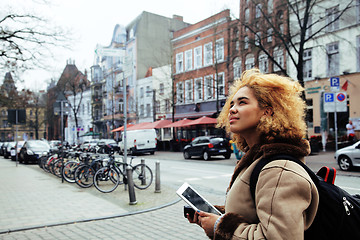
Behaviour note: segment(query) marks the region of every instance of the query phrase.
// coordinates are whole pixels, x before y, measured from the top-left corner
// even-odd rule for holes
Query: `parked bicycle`
[[[135,187],[142,190],[148,188],[151,184],[153,180],[153,174],[150,168],[145,164],[140,163],[134,166],[132,164],[134,157],[131,157],[130,163],[127,163],[115,160],[114,156],[110,153],[110,160],[106,166],[98,170],[95,174],[93,179],[95,187],[100,191],[104,193],[109,193],[113,191],[121,184],[127,184],[128,182],[126,170],[127,166],[131,167],[132,173],[132,178]]]

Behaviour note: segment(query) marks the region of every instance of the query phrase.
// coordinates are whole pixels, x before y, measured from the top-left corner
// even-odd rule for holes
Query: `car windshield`
[[[31,149],[36,150],[45,150],[45,151],[50,149],[49,143],[48,145],[46,142],[40,141],[29,141],[27,144]]]
[[[104,142],[106,144],[116,144],[116,141],[114,140],[105,140],[101,141]]]
[[[225,139],[221,138],[211,138],[211,142],[216,144],[221,142]]]

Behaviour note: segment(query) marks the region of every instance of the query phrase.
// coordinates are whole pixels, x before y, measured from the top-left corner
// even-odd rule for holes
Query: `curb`
[[[138,211],[126,213],[115,215],[111,215],[102,217],[94,218],[83,219],[75,221],[71,221],[56,223],[45,225],[38,225],[21,228],[17,228],[5,230],[0,230],[0,235],[2,234],[6,234],[16,232],[25,231],[43,228],[51,227],[81,223],[87,222],[104,220],[123,217],[140,214],[148,212],[154,211],[174,205],[182,200],[178,199],[171,202],[155,207]]]

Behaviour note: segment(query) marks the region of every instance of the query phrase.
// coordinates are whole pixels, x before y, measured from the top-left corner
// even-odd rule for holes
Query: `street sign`
[[[337,92],[335,93],[324,93],[324,111],[327,112],[347,112],[347,96],[346,92]]]
[[[333,77],[329,79],[331,80],[330,81],[331,91],[336,92],[338,92],[340,88],[340,78],[338,77]]]
[[[96,49],[95,50],[96,55],[101,56],[111,56],[120,57],[124,55],[125,53],[125,52],[124,48],[106,48],[100,47]]]
[[[339,87],[340,85],[340,81],[339,77],[334,77],[330,78],[330,86],[333,87]]]

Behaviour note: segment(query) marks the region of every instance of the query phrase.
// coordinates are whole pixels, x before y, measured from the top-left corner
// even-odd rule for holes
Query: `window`
[[[216,82],[217,86],[216,87],[216,91],[218,91],[218,96],[221,97],[225,97],[225,85],[224,72],[220,72],[222,73],[218,73],[217,76]]]
[[[150,93],[152,92],[150,88],[150,86],[146,86],[146,97],[150,97]]]
[[[338,42],[334,42],[336,43],[331,43],[327,45],[328,64],[327,68],[328,72],[328,76],[330,77],[339,75],[339,47]]]
[[[184,99],[184,93],[183,82],[178,82],[177,84],[176,93],[177,99],[177,103],[179,103],[179,104],[183,103]]]
[[[261,44],[261,32],[257,32],[255,35],[255,45],[258,46]]]
[[[143,98],[144,96],[144,90],[142,86],[140,89],[140,98]]]
[[[212,64],[213,63],[212,58],[212,44],[211,42],[204,45],[204,66],[207,66]]]
[[[31,110],[30,109],[29,115],[32,116],[33,115],[33,111]]]
[[[305,116],[306,123],[308,128],[313,128],[313,99],[307,99],[306,102],[307,107],[306,118]]]
[[[160,101],[156,101],[155,104],[155,109],[156,113],[160,113],[161,112],[160,105]]]
[[[256,6],[255,13],[255,18],[260,18],[261,16],[262,5],[261,4],[257,4]]]
[[[282,24],[279,25],[279,30],[281,34],[284,34],[284,25]]]
[[[203,90],[202,82],[202,78],[199,78],[195,80],[195,101],[199,101],[203,100],[203,96],[202,92]]]
[[[180,73],[183,72],[183,54],[182,52],[177,54],[176,55],[176,73]]]
[[[326,17],[327,31],[330,32],[334,31],[338,29],[339,29],[339,11],[338,6],[336,6],[326,10]]]
[[[185,71],[193,70],[192,69],[192,49],[191,49],[185,52]]]
[[[140,117],[143,117],[144,115],[144,105],[140,105]]]
[[[259,66],[259,70],[263,73],[267,73],[269,72],[268,65],[268,56],[263,52],[262,51],[259,55],[258,60]]]
[[[222,38],[217,40],[216,41],[216,50],[215,55],[216,53],[216,58],[217,62],[222,62],[224,59],[224,39]]]
[[[194,68],[197,69],[202,67],[202,47],[200,46],[195,48],[194,49]]]
[[[268,0],[267,7],[268,14],[272,13],[273,11],[273,0]]]
[[[146,116],[149,117],[151,116],[151,106],[152,105],[148,104],[146,106]]]
[[[233,69],[234,79],[242,77],[241,76],[241,71],[242,73],[241,65],[241,61],[239,57],[236,57],[233,62]]]
[[[312,78],[312,49],[306,49],[305,51],[304,49],[303,60],[303,70],[304,80],[307,80]]]
[[[245,65],[245,69],[247,70],[251,69],[255,67],[255,61],[254,56],[253,54],[249,54],[246,56]]]
[[[245,11],[245,21],[246,23],[249,22],[250,15],[250,11],[249,8],[246,8]]]
[[[185,87],[186,101],[187,103],[192,102],[193,102],[193,87],[192,80],[186,80],[185,83]]]
[[[212,99],[214,95],[214,83],[213,76],[211,75],[204,77],[205,97],[205,99],[208,100],[208,99]]]
[[[162,95],[164,94],[164,83],[160,83],[159,88],[159,94]]]
[[[277,46],[274,50],[273,56],[275,61],[282,67],[280,68],[284,68],[284,57],[283,50],[278,47]],[[274,71],[279,71],[281,70],[278,65],[274,63],[273,68]]]
[[[267,31],[267,41],[268,43],[272,42],[273,29],[271,28],[270,27]]]
[[[236,51],[239,51],[240,49],[240,42],[238,41],[236,41],[236,46],[235,47]]]
[[[244,39],[244,49],[248,49],[249,47],[249,40],[248,36],[245,36]]]

